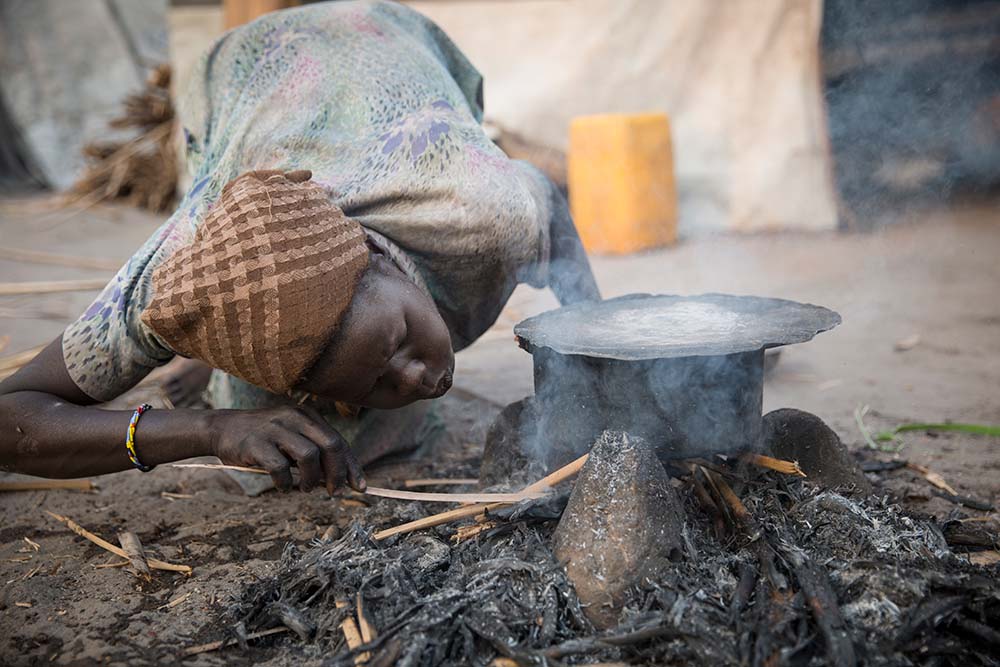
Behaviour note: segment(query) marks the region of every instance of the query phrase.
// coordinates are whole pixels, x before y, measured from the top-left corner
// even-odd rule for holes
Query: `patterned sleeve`
[[[154,269],[177,248],[187,243],[191,235],[190,226],[184,223],[186,216],[179,211],[155,232],[119,271],[85,312],[64,331],[63,338],[63,354],[66,367],[73,381],[84,393],[98,401],[111,400],[131,388],[155,368],[166,363],[174,356],[141,321],[141,314],[151,298],[151,275]]]

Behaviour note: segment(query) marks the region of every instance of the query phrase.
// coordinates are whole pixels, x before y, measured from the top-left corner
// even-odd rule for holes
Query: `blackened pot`
[[[711,294],[691,297],[631,295],[598,303],[578,304],[529,318],[514,328],[520,345],[533,354],[535,397],[538,420],[536,451],[549,467],[565,463],[586,451],[603,430],[612,429],[637,434],[656,444],[662,458],[685,458],[715,453],[735,453],[759,448],[761,437],[764,349],[806,340],[840,323],[840,316],[826,308],[777,299]]]

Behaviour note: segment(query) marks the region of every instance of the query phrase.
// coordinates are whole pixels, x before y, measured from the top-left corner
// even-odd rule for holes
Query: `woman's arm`
[[[564,196],[552,184],[551,191],[553,213],[550,223],[550,286],[562,306],[584,301],[601,301],[601,296],[586,253],[570,213]]]
[[[196,456],[215,455],[226,463],[267,468],[277,487],[286,490],[292,487],[291,464],[299,468],[301,488],[306,491],[322,484],[331,493],[346,481],[358,491],[365,487],[362,469],[342,438],[314,410],[284,408],[256,411],[154,410],[143,414],[136,431],[136,446],[141,462],[150,466]],[[71,478],[125,470],[132,467],[123,442],[132,412],[102,410],[74,384],[65,366],[60,336],[16,374],[0,383],[0,469],[48,477]]]

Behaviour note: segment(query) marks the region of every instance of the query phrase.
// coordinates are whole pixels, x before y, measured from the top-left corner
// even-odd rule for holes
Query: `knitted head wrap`
[[[275,393],[284,393],[297,384],[325,349],[351,301],[356,286],[370,259],[362,227],[330,202],[327,192],[309,181],[311,172],[254,171],[242,175],[226,185],[219,199],[197,231],[193,243],[177,251],[152,273],[153,298],[141,316],[144,323],[175,353],[201,361]]]

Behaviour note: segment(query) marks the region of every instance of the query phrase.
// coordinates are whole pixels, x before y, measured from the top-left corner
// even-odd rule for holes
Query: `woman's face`
[[[417,400],[441,397],[451,387],[454,359],[449,332],[434,303],[382,255],[373,254],[371,264],[360,282],[350,305],[331,344],[298,388],[325,397],[367,407],[388,409],[401,407]]]

